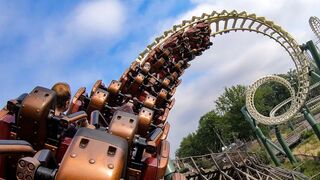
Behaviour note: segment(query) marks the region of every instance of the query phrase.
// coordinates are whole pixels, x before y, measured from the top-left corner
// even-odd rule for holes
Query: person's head
[[[56,92],[57,98],[57,100],[56,109],[60,110],[62,112],[66,111],[70,102],[71,96],[71,92],[70,87],[67,83],[61,82],[59,82],[55,84],[51,89]]]

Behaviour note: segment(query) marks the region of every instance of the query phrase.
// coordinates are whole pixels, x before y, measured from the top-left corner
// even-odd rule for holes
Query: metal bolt
[[[91,159],[89,161],[90,164],[94,164],[95,162],[95,160]]]
[[[26,163],[25,165],[25,161],[21,160],[19,163],[19,164],[21,167],[25,167]]]
[[[115,168],[114,167],[114,165],[112,164],[108,164],[108,168],[111,169]]]
[[[22,175],[24,174],[20,172],[19,171],[17,175],[19,179],[21,179],[25,176]]]
[[[34,165],[30,163],[29,165],[28,163],[28,167],[31,171],[32,170],[36,167]]]
[[[74,154],[71,154],[70,157],[72,158],[74,158],[78,155]]]

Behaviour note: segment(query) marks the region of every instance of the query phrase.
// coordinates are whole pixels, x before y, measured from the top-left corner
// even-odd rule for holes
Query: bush
[[[260,148],[260,149],[254,151],[254,153],[256,153],[261,159],[265,164],[270,164],[271,163],[270,159],[271,160],[268,155],[266,151],[264,149]]]
[[[314,134],[313,130],[306,130],[308,131],[304,131],[301,135],[300,137],[304,140],[309,138],[310,137]]]
[[[304,174],[308,176],[311,176],[317,174],[320,170],[320,162],[312,160],[306,160],[304,164],[301,166],[301,170],[303,173]]]
[[[203,159],[200,160],[202,161],[197,162],[197,164],[200,168],[201,167],[205,169],[208,169],[214,166],[213,162],[207,159],[203,158]]]

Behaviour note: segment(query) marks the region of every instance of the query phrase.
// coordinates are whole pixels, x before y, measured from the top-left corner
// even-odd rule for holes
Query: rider
[[[67,83],[61,82],[59,82],[55,84],[54,85],[51,89],[56,92],[57,96],[57,102],[55,111],[55,115],[58,116],[63,115],[64,112],[68,109],[71,97],[71,92],[70,87]]]

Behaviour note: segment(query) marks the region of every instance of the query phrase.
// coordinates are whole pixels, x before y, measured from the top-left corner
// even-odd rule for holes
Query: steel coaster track
[[[320,40],[320,19],[317,17],[313,16],[309,18],[309,24],[311,28],[318,40],[317,39],[318,43]],[[309,105],[313,105],[309,107],[310,111],[312,112],[320,108],[320,102],[319,104],[320,98],[320,96],[317,96],[307,101],[306,103],[307,107]],[[274,117],[276,112],[282,108],[283,106],[292,101],[293,98],[291,97],[282,102],[276,106],[271,110],[269,115],[270,117]],[[310,64],[313,69],[317,67],[315,63],[312,59],[308,53],[308,59],[311,59]],[[320,82],[314,83],[316,84],[311,85],[309,89],[311,90],[319,86],[320,84]],[[303,114],[298,112],[294,118],[298,118],[303,116]]]
[[[311,18],[310,16],[309,23],[309,24],[312,30],[318,39],[319,42],[320,40],[320,19],[318,17],[312,16]]]
[[[315,105],[313,105],[309,108],[311,112],[312,112],[320,107],[320,102],[319,104],[320,99],[320,95],[308,100],[307,100],[305,104],[308,105],[314,104]],[[278,111],[285,105],[292,101],[293,98],[291,97],[289,98],[288,98],[277,105],[270,111],[269,115],[270,117],[274,117],[277,111]],[[310,91],[314,89],[320,85],[320,82],[317,82],[310,86],[309,89]],[[301,113],[297,113],[294,117],[294,118],[298,118],[304,115]],[[313,103],[317,103],[315,104]]]
[[[248,88],[246,99],[246,105],[249,112],[253,118],[262,123],[267,125],[276,124],[280,124],[287,121],[296,115],[305,102],[309,89],[309,78],[308,74],[309,60],[308,56],[301,51],[298,44],[291,35],[273,22],[268,20],[263,17],[256,16],[255,14],[249,14],[245,12],[241,12],[233,11],[229,12],[225,10],[219,13],[219,12],[214,11],[210,14],[203,13],[200,17],[193,16],[191,20],[184,20],[181,24],[173,26],[173,28],[165,32],[154,40],[138,57],[135,61],[143,65],[151,51],[158,47],[161,49],[164,42],[170,37],[180,31],[184,31],[198,23],[203,22],[210,24],[211,30],[211,37],[231,32],[243,31],[254,32],[269,37],[281,45],[288,53],[295,64],[296,69],[298,73],[298,90],[293,97],[291,105],[287,112],[279,116],[273,117],[268,117],[261,114],[257,111],[254,105],[254,98],[255,90],[260,86],[262,81],[265,83],[268,81],[260,80]],[[273,75],[272,78],[266,78],[270,81],[277,80]]]
[[[283,102],[287,103],[292,101],[295,96],[295,91],[289,82],[285,79],[279,76],[273,75],[269,75],[271,76],[266,76],[260,79],[253,84],[251,89],[246,93],[255,93],[259,87],[267,82],[277,82],[281,84],[287,88],[289,90],[290,96],[291,97],[284,101]],[[269,117],[274,117],[274,116],[274,114],[269,115],[271,116]],[[282,107],[281,105],[280,109]],[[255,110],[257,111],[256,108]]]

